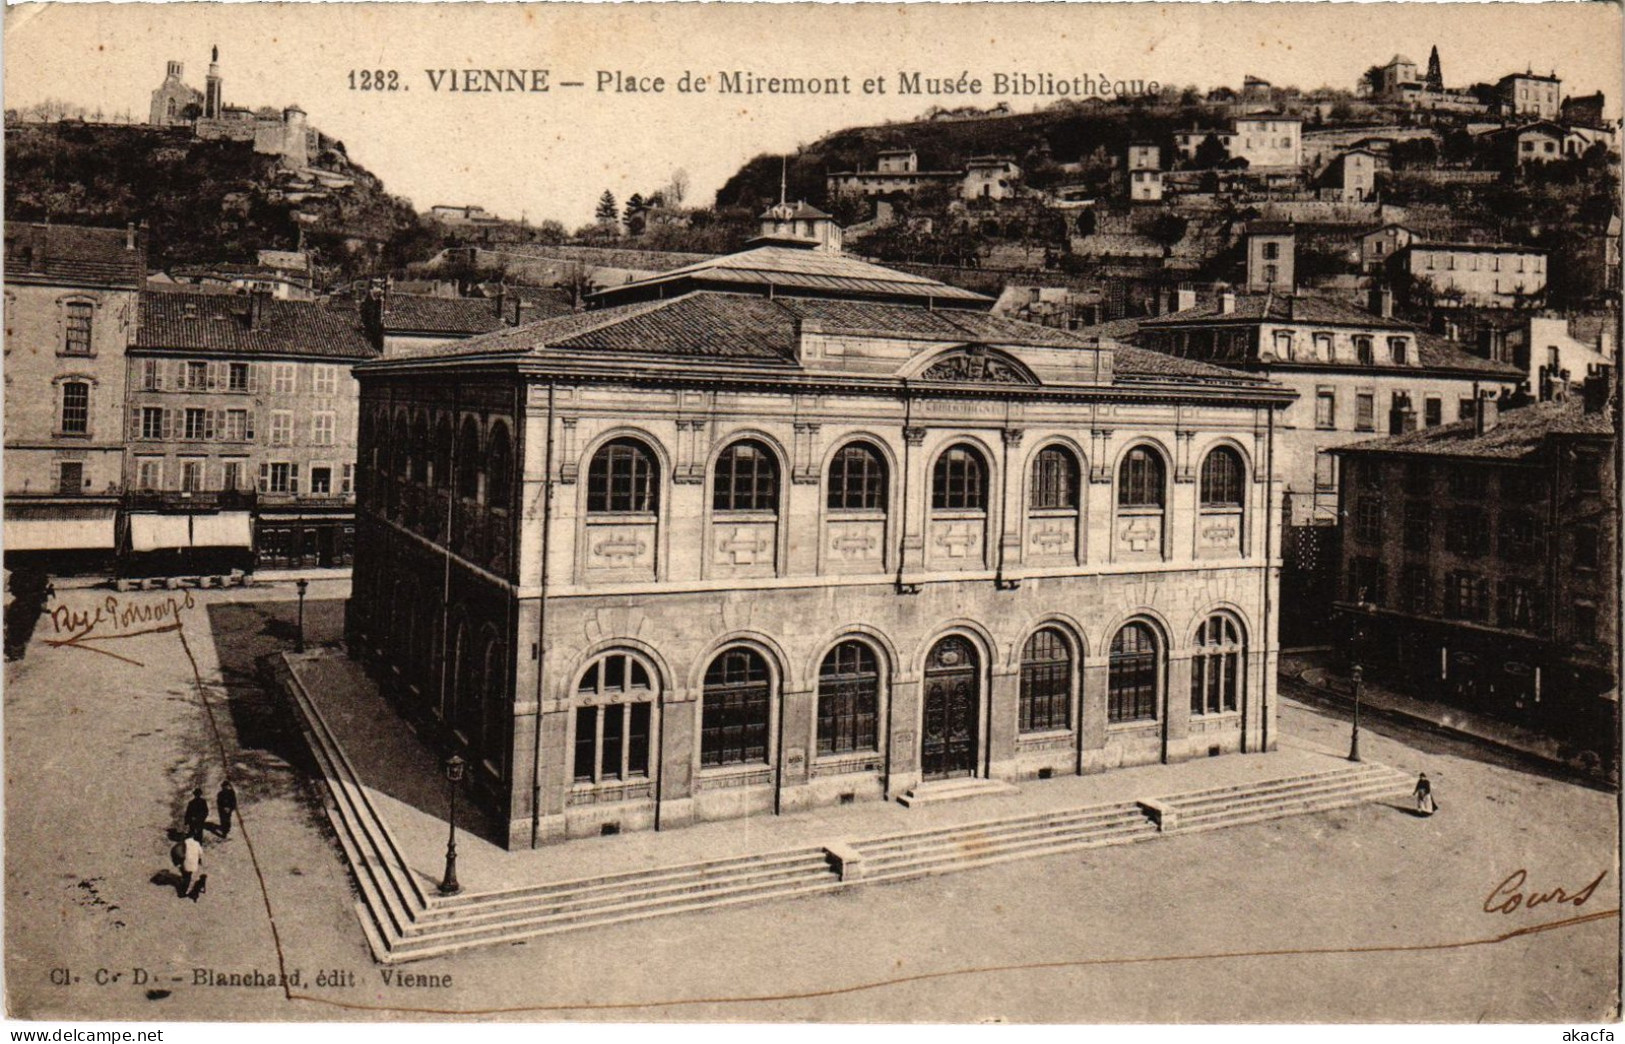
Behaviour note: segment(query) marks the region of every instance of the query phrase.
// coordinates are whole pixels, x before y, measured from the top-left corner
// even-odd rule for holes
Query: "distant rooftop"
[[[358,314],[317,301],[281,300],[264,295],[170,292],[143,292],[140,299],[140,318],[132,349],[162,349],[274,356],[307,356],[338,359],[369,359],[377,354],[365,335]]]
[[[94,285],[139,288],[145,277],[145,259],[140,235],[135,230],[7,221],[5,225],[4,264],[6,282],[58,282],[69,285]]]
[[[1549,436],[1560,435],[1613,436],[1613,427],[1608,410],[1586,412],[1582,396],[1576,395],[1564,401],[1532,403],[1520,408],[1500,411],[1495,426],[1480,434],[1473,419],[1419,430],[1396,436],[1353,443],[1333,452],[1376,452],[1516,461],[1535,455]]]

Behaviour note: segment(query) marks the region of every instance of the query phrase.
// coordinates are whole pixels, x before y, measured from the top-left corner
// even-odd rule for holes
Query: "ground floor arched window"
[[[1212,714],[1236,711],[1243,676],[1245,648],[1234,620],[1224,614],[1217,614],[1204,621],[1198,628],[1195,639],[1196,651],[1191,660],[1191,713],[1195,715]]]
[[[1109,667],[1108,719],[1111,723],[1156,720],[1159,701],[1161,678],[1160,649],[1155,633],[1148,624],[1136,621],[1127,624],[1118,631],[1112,642]]]
[[[711,663],[704,680],[701,732],[701,765],[707,767],[768,763],[769,710],[772,681],[765,658],[750,648],[735,647],[722,652]]]
[[[1066,729],[1070,727],[1072,652],[1064,636],[1054,628],[1044,628],[1033,634],[1024,647],[1020,678],[1019,723],[1021,732],[1030,732]]]
[[[577,684],[577,699],[592,702],[576,708],[575,721],[573,777],[579,784],[642,778],[649,775],[654,703],[658,695],[651,667],[639,657],[619,650],[598,656],[584,670]]]
[[[866,642],[844,641],[829,652],[820,668],[817,711],[817,753],[826,755],[878,750],[879,658]]]

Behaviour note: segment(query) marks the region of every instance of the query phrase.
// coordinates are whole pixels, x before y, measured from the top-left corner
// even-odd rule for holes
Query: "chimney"
[[[1589,365],[1586,379],[1583,386],[1584,413],[1603,413],[1607,408],[1613,392],[1613,367],[1601,364]]]
[[[256,289],[249,293],[249,328],[253,330],[261,328],[265,320],[264,312],[265,300],[270,297],[270,292]]]
[[[383,326],[382,315],[384,303],[385,291],[381,285],[375,282],[367,290],[360,303],[360,317],[364,332],[375,351],[382,353],[384,348]]]
[[[1476,434],[1482,435],[1494,429],[1498,425],[1499,411],[1499,400],[1497,395],[1493,394],[1485,395],[1477,393],[1475,388],[1476,403],[1474,412],[1475,428]]]
[[[137,243],[136,227],[134,222],[127,222],[126,229],[125,249],[132,251],[136,249]]]
[[[1220,314],[1228,315],[1234,314],[1236,307],[1236,297],[1235,293],[1232,289],[1226,288],[1219,295],[1219,310]]]
[[[1184,311],[1196,307],[1197,300],[1195,288],[1182,282],[1178,287],[1175,294],[1175,311]]]

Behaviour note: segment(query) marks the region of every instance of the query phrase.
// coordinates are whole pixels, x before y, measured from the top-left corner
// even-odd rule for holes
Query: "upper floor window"
[[[1204,460],[1201,473],[1201,503],[1204,508],[1241,507],[1244,502],[1245,473],[1240,456],[1235,450],[1222,446],[1211,451]]]
[[[1316,333],[1312,335],[1315,357],[1318,361],[1329,362],[1334,361],[1333,337],[1327,333]]]
[[[1392,361],[1396,364],[1402,365],[1407,364],[1409,344],[1408,339],[1401,337],[1395,337],[1388,340]]]
[[[90,387],[89,382],[79,381],[68,381],[61,384],[60,403],[59,431],[64,434],[88,434]]]
[[[313,368],[312,374],[313,388],[313,393],[317,395],[332,395],[336,393],[337,385],[337,367],[328,365],[320,365]]]
[[[274,363],[273,368],[273,391],[282,394],[292,394],[296,388],[296,368],[294,363]]]
[[[335,439],[335,414],[331,411],[320,411],[312,414],[312,446],[333,446]]]
[[[464,420],[458,439],[456,470],[456,489],[459,497],[470,500],[478,500],[480,493],[480,464],[481,442],[478,423],[471,416]]]
[[[238,392],[245,392],[249,390],[249,364],[245,362],[229,362],[228,367],[228,390]]]
[[[1369,336],[1357,335],[1353,339],[1357,362],[1361,365],[1374,365],[1373,339]]]
[[[1165,500],[1164,466],[1160,456],[1149,448],[1141,446],[1133,448],[1124,460],[1119,474],[1118,504],[1122,507],[1162,508]]]
[[[934,510],[986,511],[987,503],[987,472],[982,456],[975,448],[965,445],[957,445],[950,448],[938,457],[933,469],[932,506]]]
[[[827,507],[833,511],[871,510],[885,510],[887,503],[887,476],[885,464],[878,451],[867,443],[855,442],[842,447],[831,462],[828,480]]]
[[[1317,429],[1329,430],[1335,428],[1336,422],[1336,398],[1335,391],[1327,389],[1317,391],[1315,406],[1316,413],[1315,418]]]
[[[512,499],[513,461],[512,444],[506,424],[498,422],[493,425],[488,439],[487,462],[487,502],[490,507],[505,510],[510,507]]]
[[[777,512],[779,496],[779,475],[776,457],[764,444],[750,440],[735,442],[725,449],[717,461],[713,481],[713,510],[719,512]]]
[[[65,309],[65,330],[64,353],[72,355],[92,355],[92,327],[94,306],[87,302],[75,302],[67,302]]]
[[[587,508],[588,513],[653,513],[657,507],[656,467],[652,456],[642,443],[632,439],[617,439],[603,445],[594,455],[588,469]]]
[[[190,390],[206,390],[208,383],[208,363],[203,361],[187,361],[183,363],[182,379],[184,388]]]
[[[1050,446],[1041,450],[1034,460],[1030,498],[1031,508],[1035,510],[1075,510],[1079,507],[1080,471],[1075,455],[1060,446]]]

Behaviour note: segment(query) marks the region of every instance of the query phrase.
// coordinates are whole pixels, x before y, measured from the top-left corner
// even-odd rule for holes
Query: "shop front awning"
[[[115,512],[110,507],[103,516],[69,518],[5,517],[3,527],[3,549],[9,552],[33,551],[110,550],[115,546]]]
[[[221,512],[208,514],[131,514],[130,519],[130,547],[135,552],[194,547],[251,547],[251,515],[247,512]]]

